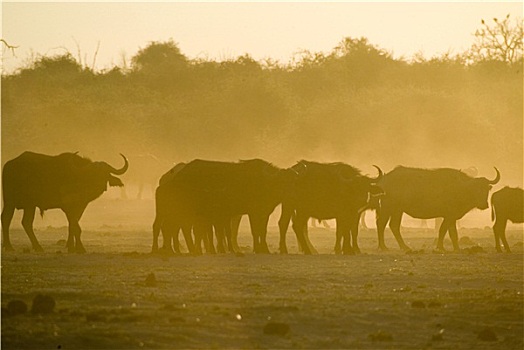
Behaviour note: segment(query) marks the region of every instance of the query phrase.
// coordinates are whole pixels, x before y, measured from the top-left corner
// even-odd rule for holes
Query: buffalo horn
[[[489,184],[493,185],[498,183],[500,179],[500,174],[499,170],[495,167],[494,168],[497,174],[496,175],[495,179],[493,180],[488,180]]]
[[[373,165],[373,167],[374,167],[378,170],[378,174],[379,173],[377,177],[373,179],[376,183],[377,182],[383,177],[383,172],[377,165]]]
[[[127,170],[129,165],[127,158],[122,154],[120,154],[124,160],[125,164],[124,165],[121,169],[116,169],[110,165],[106,163],[108,166],[110,170],[110,173],[114,175],[120,175],[124,174]]]

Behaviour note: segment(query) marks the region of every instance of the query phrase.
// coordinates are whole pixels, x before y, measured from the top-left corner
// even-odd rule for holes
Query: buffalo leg
[[[169,220],[165,220],[162,225],[162,235],[163,239],[162,246],[160,250],[161,254],[171,255],[175,254],[172,243],[174,240],[178,241],[177,235],[179,228],[177,224]]]
[[[68,241],[68,252],[74,252],[82,254],[86,252],[86,251],[82,243],[80,238],[81,234],[81,228],[79,224],[79,221],[83,213],[84,208],[71,210],[66,211],[66,216],[68,220],[69,226],[69,236],[73,238],[74,243]]]
[[[309,237],[308,226],[306,225],[303,232],[304,232],[303,238],[304,238],[303,242],[302,242],[297,239],[297,242],[299,247],[299,251],[304,253],[309,252],[309,254],[318,254],[318,252],[312,244]]]
[[[457,222],[454,220],[449,223],[448,229],[451,241],[452,241],[452,243],[454,251],[459,251],[458,237],[457,226]]]
[[[231,219],[231,240],[232,248],[234,252],[241,252],[240,248],[238,244],[238,238],[239,228],[242,217],[241,215],[236,215],[238,216],[233,216]]]
[[[350,225],[350,229],[352,248],[354,253],[358,254],[361,252],[359,247],[358,244],[358,237],[359,223],[360,215],[356,212],[355,215],[351,217]]]
[[[231,218],[232,217],[228,216],[226,217],[220,218],[219,223],[221,235],[222,235],[220,244],[219,249],[221,249],[224,254],[226,251],[226,246],[228,252],[232,252],[231,233]],[[217,241],[219,239],[218,235],[217,237]]]
[[[31,242],[33,249],[38,252],[43,252],[42,248],[38,242],[34,233],[33,227],[33,223],[35,214],[36,207],[31,207],[29,208],[25,208],[22,220],[22,225]]]
[[[204,236],[208,238],[204,242],[205,247],[206,245],[206,253],[214,254],[218,253],[217,252],[215,248],[213,229],[213,225],[211,223],[204,226],[205,233],[204,231]],[[206,244],[207,241],[207,246]]]
[[[500,243],[501,239],[503,244],[505,249],[507,253],[511,252],[508,243],[506,239],[505,232],[507,224],[507,219],[502,219],[498,217],[497,218],[493,227],[493,228],[495,239],[496,248],[497,252],[502,252],[502,248]]]
[[[196,253],[201,254],[202,242],[207,254],[216,254],[214,243],[213,230],[213,225],[206,220],[197,220],[193,227],[194,235],[195,233],[195,245],[199,247],[199,251]]]
[[[385,228],[387,224],[391,217],[391,216],[388,211],[386,211],[384,207],[379,210],[377,208],[376,215],[376,223],[378,238],[378,248],[383,251],[388,250],[387,246],[385,244],[385,240],[384,236]]]
[[[304,254],[308,255],[312,253],[310,246],[306,240],[306,235],[307,225],[309,217],[303,215],[299,212],[297,212],[294,217],[292,226],[296,236],[300,247],[301,245],[304,251]]]
[[[281,254],[286,254],[288,253],[286,240],[286,236],[290,221],[294,211],[285,205],[282,205],[280,218],[278,222],[280,236],[279,249]],[[297,241],[299,238],[297,234]]]
[[[507,253],[510,253],[511,251],[509,245],[507,241],[505,232],[505,228],[507,221],[504,222],[504,227],[500,232],[500,238],[504,246]]]
[[[7,251],[12,251],[14,250],[11,244],[9,234],[9,228],[14,214],[15,208],[15,207],[11,205],[5,204],[1,214],[2,233],[3,241],[3,248]]]
[[[202,242],[207,254],[217,254],[214,246],[213,231],[213,225],[205,220],[197,220],[193,227],[195,238],[195,245],[197,250],[197,254],[202,254]]]
[[[174,252],[179,254],[181,253],[180,246],[179,238],[179,234],[181,227],[178,225],[176,225],[167,240],[168,245],[172,246]]]
[[[368,230],[368,229],[365,218],[366,216],[366,211],[363,211],[360,216],[359,221],[360,228],[364,230]]]
[[[341,254],[342,252],[342,233],[338,230],[336,230],[336,239],[334,248],[335,254]],[[338,223],[337,226],[338,228]]]
[[[195,246],[193,240],[192,233],[192,229],[191,225],[182,225],[181,229],[182,229],[183,234],[186,244],[189,253],[191,254],[195,254]]]
[[[441,224],[439,229],[439,233],[437,246],[437,250],[444,251],[444,239],[449,226],[449,220],[445,219],[444,219]]]
[[[347,218],[342,218],[338,217],[336,220],[336,235],[341,238],[342,242],[342,254],[352,254],[353,252],[351,244],[350,224],[350,220]]]
[[[153,224],[153,236],[152,253],[154,253],[158,251],[158,237],[159,237],[162,225],[162,224],[161,220],[160,220],[157,215]]]
[[[309,238],[309,229],[308,225],[306,225],[303,231],[304,242],[307,244],[308,241],[310,241]],[[304,247],[304,243],[302,242],[297,239],[298,250],[303,253],[305,251]]]
[[[389,221],[389,226],[400,248],[405,251],[409,251],[410,250],[409,246],[406,245],[401,235],[400,230],[402,218],[402,212],[396,212],[391,215],[390,223]]]
[[[227,251],[230,253],[235,252],[235,251],[233,247],[232,239],[231,220],[233,219],[228,219],[226,223],[225,221],[224,228],[224,233],[227,247]]]
[[[225,247],[224,243],[226,238],[225,237],[225,228],[222,222],[222,220],[218,220],[220,221],[218,222],[213,225],[217,241],[217,252],[220,253],[225,253]]]
[[[208,242],[207,244],[207,237],[203,237],[205,236],[203,235],[207,233],[205,229],[204,230],[201,223],[195,223],[193,226],[193,231],[195,242],[194,248],[195,252],[193,252],[197,255],[202,255],[203,251],[202,250],[202,245],[203,241],[206,241],[205,245],[207,249]]]
[[[251,228],[254,240],[254,253],[261,253],[265,254],[269,253],[269,249],[267,245],[266,239],[267,233],[267,226],[269,219],[269,215],[249,215],[250,223]]]

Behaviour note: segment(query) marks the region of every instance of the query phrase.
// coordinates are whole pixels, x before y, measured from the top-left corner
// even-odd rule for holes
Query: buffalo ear
[[[385,191],[380,187],[376,185],[372,185],[370,189],[370,194],[373,196],[381,196],[385,195]]]
[[[124,185],[120,179],[111,175],[109,175],[108,182],[111,187],[115,187],[116,186],[120,187],[124,186]]]

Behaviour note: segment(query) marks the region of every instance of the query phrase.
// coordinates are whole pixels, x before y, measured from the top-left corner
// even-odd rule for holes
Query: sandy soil
[[[81,223],[84,228],[82,238],[88,253],[84,255],[67,254],[63,242],[68,234],[63,214],[54,210],[35,220],[36,234],[45,251],[42,255],[29,251],[29,241],[19,225],[19,215],[13,224],[12,241],[16,251],[2,254],[1,294],[2,298],[2,349],[36,349],[229,348],[263,348],[450,349],[522,349],[524,336],[523,261],[523,235],[521,227],[513,227],[507,235],[513,254],[495,253],[492,231],[484,228],[466,228],[459,231],[463,253],[433,253],[436,235],[431,230],[413,228],[405,230],[404,236],[416,253],[402,253],[388,232],[386,242],[392,250],[378,253],[375,230],[362,231],[359,240],[363,253],[356,256],[339,256],[332,253],[335,236],[333,229],[318,228],[310,230],[311,240],[321,254],[313,256],[299,255],[293,234],[288,234],[289,255],[255,255],[251,253],[251,240],[247,224],[243,221],[239,241],[245,254],[161,257],[149,254],[151,243],[150,225],[153,213],[151,201],[102,199],[92,204]],[[11,300],[22,300],[30,307],[36,294],[51,295],[57,303],[53,313],[36,316],[30,312],[13,316],[4,309]],[[273,219],[269,227],[268,241],[271,251],[277,252],[278,232]],[[271,323],[282,324],[284,334],[264,334],[264,328]]]

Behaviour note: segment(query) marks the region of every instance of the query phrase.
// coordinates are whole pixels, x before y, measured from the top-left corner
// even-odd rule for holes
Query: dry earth
[[[35,220],[36,234],[45,251],[40,254],[29,251],[29,241],[19,225],[19,213],[13,224],[12,241],[16,251],[2,254],[1,294],[2,298],[2,349],[257,348],[451,349],[522,349],[524,336],[523,319],[523,235],[521,226],[513,226],[507,237],[514,253],[502,254],[495,252],[492,232],[484,227],[459,229],[463,251],[459,253],[433,253],[436,235],[430,230],[413,228],[405,230],[404,236],[416,253],[406,254],[399,250],[391,234],[386,233],[390,252],[378,252],[375,230],[362,231],[359,240],[363,253],[355,256],[333,255],[334,229],[310,229],[311,240],[321,254],[313,256],[298,255],[295,239],[289,234],[290,255],[252,255],[249,231],[244,221],[239,238],[244,254],[160,257],[149,254],[151,243],[150,223],[153,216],[152,201],[123,201],[105,198],[92,203],[81,223],[84,228],[82,238],[88,253],[84,255],[67,254],[63,244],[67,234],[63,214],[54,210]],[[53,313],[10,315],[6,310],[9,301],[21,300],[31,309],[33,298],[38,294],[50,295],[56,303]],[[277,252],[278,234],[273,219],[269,227],[268,241],[271,251]],[[277,323],[273,331],[280,334],[265,334],[266,325]]]

